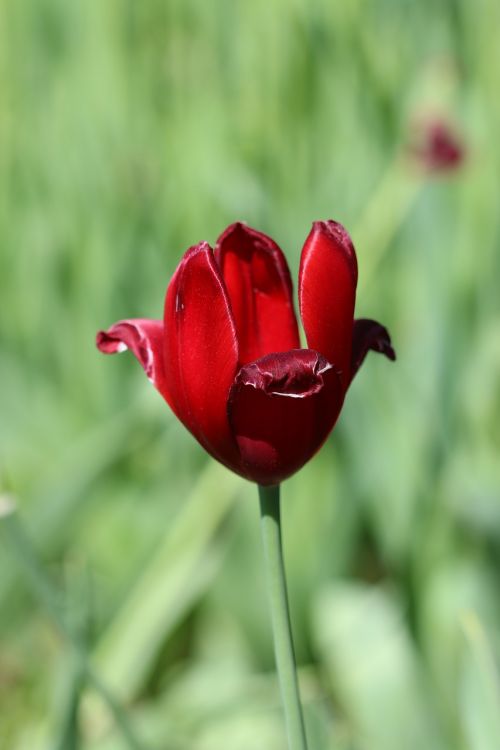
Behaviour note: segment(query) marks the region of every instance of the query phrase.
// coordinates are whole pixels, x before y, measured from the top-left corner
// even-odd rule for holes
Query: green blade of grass
[[[13,555],[33,594],[50,616],[73,652],[79,670],[84,673],[88,681],[104,701],[112,714],[116,725],[120,730],[130,750],[145,750],[143,744],[136,736],[124,711],[111,692],[98,675],[88,660],[84,646],[79,637],[71,632],[66,623],[61,610],[61,598],[45,571],[23,526],[13,503],[10,499],[2,496],[0,506],[0,522]],[[68,703],[67,732],[72,731],[72,715],[75,710],[74,700]]]

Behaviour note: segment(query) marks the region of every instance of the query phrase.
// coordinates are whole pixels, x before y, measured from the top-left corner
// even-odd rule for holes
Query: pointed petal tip
[[[239,220],[229,225],[221,234],[218,238],[215,245],[215,253],[217,261],[220,262],[220,256],[224,251],[224,244],[229,241],[233,241],[239,237],[244,244],[240,251],[248,250],[248,243],[252,244],[257,243],[274,251],[276,244],[269,236],[249,226],[247,222],[243,220]]]
[[[390,335],[388,331],[384,326],[377,324],[377,332],[374,331],[370,347],[372,350],[385,355],[389,360],[394,361],[396,360],[396,353],[393,347]]]
[[[219,247],[227,238],[236,233],[244,229],[246,226],[245,222],[241,221],[236,221],[227,226],[219,236],[215,244],[215,249],[216,253]]]
[[[222,275],[230,301],[236,327],[239,344],[240,363],[250,362],[270,352],[284,351],[300,347],[300,342],[293,304],[292,283],[286,259],[278,245],[267,235],[239,221],[226,228],[216,242],[214,256]]]
[[[239,231],[244,231],[249,229],[248,223],[243,220],[237,220],[226,227],[226,228],[221,234],[216,244],[219,244],[220,240],[226,236]]]
[[[390,361],[396,361],[396,353],[393,347],[390,335],[387,329],[376,321],[369,319],[358,319],[354,322],[353,335],[353,342],[351,368],[351,380],[360,367],[369,351],[374,351],[385,355]]]
[[[313,221],[312,226],[313,230],[320,231],[330,233],[336,237],[345,238],[350,242],[350,238],[348,233],[344,226],[341,223],[331,219],[325,220],[319,220]]]
[[[349,261],[349,264],[356,283],[357,283],[358,274],[357,259],[355,249],[350,235],[346,228],[339,222],[331,220],[318,220],[313,222],[311,232],[317,234],[322,235],[335,243],[337,247],[344,251]]]
[[[96,347],[101,353],[108,354],[121,353],[127,350],[128,346],[124,342],[110,334],[111,328],[109,331],[101,330],[96,333]]]
[[[397,358],[396,353],[394,349],[390,343],[388,343],[383,346],[382,352],[388,359],[392,361],[396,361]]]
[[[189,247],[184,254],[179,264],[178,268],[179,268],[192,258],[201,253],[212,252],[212,249],[210,245],[207,241],[203,240],[196,244]]]
[[[133,353],[143,368],[148,378],[169,403],[169,396],[165,381],[163,349],[163,322],[158,320],[144,319],[121,320],[106,330],[99,331],[96,336],[96,345],[99,351],[105,354],[112,354],[119,353],[129,350]]]

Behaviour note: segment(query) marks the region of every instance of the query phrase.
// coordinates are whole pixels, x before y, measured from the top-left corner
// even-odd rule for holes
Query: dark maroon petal
[[[343,389],[338,372],[320,353],[310,350],[295,350],[268,355],[241,368],[231,390],[228,407],[229,419],[241,453],[241,472],[250,479],[264,485],[277,484],[301,468],[318,450],[333,427],[340,411],[343,399]]]
[[[292,284],[286,260],[278,245],[269,237],[241,223],[235,223],[227,228],[216,243],[215,256],[222,273],[231,304],[238,337],[240,363],[247,363],[272,352],[287,351],[300,346],[297,323],[293,307]]]
[[[355,252],[350,237],[342,225],[333,221],[315,222],[303,247],[299,275],[299,302],[302,319],[309,347],[319,352],[340,371],[345,388],[349,381],[352,340],[352,333],[357,277],[357,264]]]
[[[363,362],[369,350],[372,350],[383,354],[393,361],[397,358],[391,343],[390,335],[385,327],[375,321],[368,319],[359,319],[354,322],[351,368],[351,380]]]
[[[230,466],[238,459],[238,453],[229,425],[227,415],[227,399],[238,367],[238,349],[234,323],[227,294],[210,246],[206,243],[201,243],[186,252],[171,281],[167,291],[164,316],[165,370],[167,386],[171,395],[172,407],[179,418],[205,448],[217,459]]]
[[[136,357],[145,371],[148,378],[169,404],[170,400],[165,375],[163,341],[163,321],[147,319],[131,319],[118,322],[105,331],[98,331],[96,338],[96,344],[99,350],[106,354],[112,354],[122,352],[130,349]]]

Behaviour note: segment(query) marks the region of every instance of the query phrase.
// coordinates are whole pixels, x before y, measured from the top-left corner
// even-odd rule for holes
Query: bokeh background
[[[95,331],[123,317],[160,317],[166,285],[184,249],[204,238],[213,243],[225,226],[238,218],[270,234],[283,246],[295,276],[303,241],[314,219],[335,218],[349,227],[357,246],[360,268],[358,315],[376,317],[390,328],[398,355],[396,365],[371,354],[351,389],[339,424],[318,457],[283,486],[284,533],[294,629],[311,750],[496,750],[500,735],[500,695],[497,666],[500,644],[500,255],[500,98],[498,94],[500,4],[494,0],[351,1],[301,0],[5,0],[0,7],[0,537],[0,747],[4,750],[229,750],[286,749],[264,586],[255,488],[212,462],[170,413],[130,355],[105,359],[94,348]],[[428,171],[413,159],[407,146],[434,120],[448,124],[464,147],[464,160],[453,169]]]

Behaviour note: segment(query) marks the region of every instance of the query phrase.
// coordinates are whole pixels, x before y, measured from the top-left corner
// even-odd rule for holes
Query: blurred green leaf
[[[220,526],[230,509],[236,497],[247,494],[246,485],[237,477],[229,473],[214,462],[208,462],[187,498],[179,498],[180,508],[171,528],[167,529],[164,537],[121,608],[103,635],[96,649],[96,662],[105,678],[123,698],[132,698],[141,687],[165,641],[213,579],[222,560],[222,539],[219,535]]]
[[[495,750],[500,734],[500,674],[497,659],[479,619],[472,610],[463,615],[463,628],[467,646],[462,658],[461,677],[459,684],[459,700],[461,721],[464,738],[464,745],[471,750]]]
[[[331,686],[349,720],[353,734],[360,747],[372,750],[390,750],[400,748],[443,748],[431,702],[426,694],[425,684],[416,653],[396,599],[382,588],[350,583],[339,583],[321,593],[314,615],[313,625],[318,651],[325,665]]]

